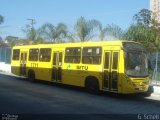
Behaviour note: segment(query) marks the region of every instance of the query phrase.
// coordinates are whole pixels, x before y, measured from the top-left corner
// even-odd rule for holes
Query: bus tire
[[[153,86],[149,86],[148,91],[144,93],[143,94],[144,97],[150,97],[151,95],[154,91],[154,90]]]
[[[28,72],[28,80],[31,82],[35,82],[35,75],[34,71],[30,70]]]
[[[98,94],[99,92],[99,83],[97,79],[98,78],[92,77],[87,77],[87,79],[85,81],[85,88],[87,91],[88,92],[92,94]]]

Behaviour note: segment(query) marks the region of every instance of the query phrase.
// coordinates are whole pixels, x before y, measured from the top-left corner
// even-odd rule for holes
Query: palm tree
[[[40,29],[39,27],[40,34],[41,36],[48,40],[53,42],[53,40],[54,42],[56,37],[54,33],[55,33],[54,29],[55,30],[54,26],[50,23],[45,23],[45,25],[44,23]]]
[[[60,23],[56,26],[55,26],[50,23],[46,23],[44,24],[43,24],[41,28],[39,30],[41,34],[41,36],[45,38],[54,43],[58,43],[63,41],[61,40],[66,37],[68,32],[67,26],[63,23]]]
[[[30,25],[26,25],[25,28],[22,29],[22,31],[26,34],[26,38],[28,39],[21,40],[22,44],[39,44],[44,42],[44,40],[41,36],[41,32],[40,29],[36,29],[33,27],[32,29]]]
[[[1,14],[0,16],[0,23],[1,25],[4,21],[4,18]]]
[[[94,20],[91,20],[87,21],[84,17],[80,17],[77,21],[74,27],[75,31],[76,31],[76,35],[80,40],[82,42],[87,41],[94,37],[93,32],[94,28],[98,28],[100,24],[100,22],[99,21],[92,19]]]
[[[118,25],[112,24],[111,25],[107,25],[104,29],[105,34],[110,35],[118,39],[124,39],[125,30],[124,32]],[[103,32],[103,31],[102,30],[102,32]]]
[[[4,21],[4,18],[1,14],[0,16],[0,23],[1,25]],[[0,36],[1,39],[0,40],[2,43],[2,37]]]
[[[118,26],[116,25],[108,25],[107,28],[107,34],[112,35],[112,36],[122,40],[126,40],[138,42],[142,43],[148,50],[153,51],[159,48],[160,48],[160,30],[156,28],[144,26],[145,25],[133,24],[125,31],[123,30]]]
[[[103,28],[102,24],[98,21],[97,20],[97,24],[96,22],[99,32],[98,38],[99,37],[101,41],[103,41],[105,37],[108,30],[108,28],[106,27]]]
[[[26,25],[25,28],[22,29],[22,30],[26,35],[27,39],[31,40],[35,40],[37,38],[37,34],[38,34],[36,29],[35,28],[31,28],[30,25]]]
[[[100,32],[99,37],[101,41],[103,41],[107,33],[108,29],[107,27],[103,28],[100,28]]]

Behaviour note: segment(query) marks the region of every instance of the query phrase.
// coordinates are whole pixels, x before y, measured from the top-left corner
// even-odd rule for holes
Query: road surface
[[[134,114],[134,117],[138,118],[137,117],[142,114],[144,119],[144,115],[148,114],[157,115],[160,117],[160,95],[152,95],[151,97],[145,98],[137,96],[128,96],[130,97],[122,96],[118,96],[115,94],[103,93],[99,95],[93,95],[86,92],[78,88],[74,88],[69,86],[58,85],[41,82],[32,83],[23,78],[19,78],[14,76],[7,75],[0,73],[0,112],[2,115],[2,120],[5,114],[13,115],[18,114],[24,115],[37,114],[43,114],[50,115],[54,114],[58,115],[69,114],[75,115],[80,114],[83,116],[88,114],[93,115],[97,114],[100,116],[101,114],[105,115],[107,114],[112,116],[117,115],[129,115]]]

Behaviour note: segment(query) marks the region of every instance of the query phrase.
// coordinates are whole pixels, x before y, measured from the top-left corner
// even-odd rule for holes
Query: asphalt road
[[[144,114],[142,115],[149,114],[155,114],[160,116],[160,95],[153,96],[146,98],[141,97],[137,96],[119,96],[115,94],[103,93],[99,95],[93,95],[86,92],[82,89],[71,87],[70,86],[56,85],[52,83],[40,82],[32,83],[23,78],[19,78],[14,76],[6,75],[0,73],[0,113],[5,114],[83,114],[81,115],[88,114],[109,114],[113,115],[120,114]]]

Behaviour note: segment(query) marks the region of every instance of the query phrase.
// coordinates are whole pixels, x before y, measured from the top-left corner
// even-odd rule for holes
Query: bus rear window
[[[29,61],[38,61],[38,57],[39,49],[30,49],[29,52]]]
[[[85,64],[101,64],[102,49],[101,47],[85,47],[83,48],[82,59],[82,63]]]
[[[19,60],[20,54],[20,49],[14,49],[13,51],[13,55],[12,60]]]
[[[51,48],[41,48],[40,50],[39,61],[46,62],[50,62],[51,58]]]

